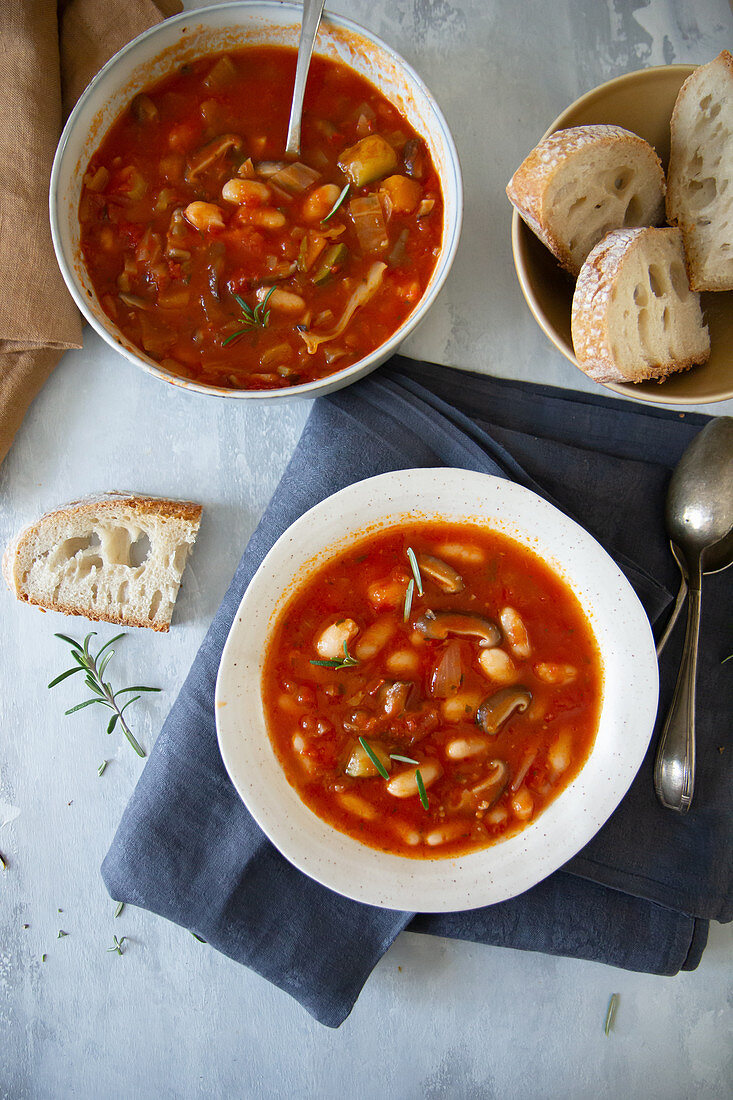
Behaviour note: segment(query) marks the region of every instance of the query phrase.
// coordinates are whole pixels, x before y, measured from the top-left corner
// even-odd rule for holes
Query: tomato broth
[[[384,343],[414,310],[429,282],[441,249],[443,210],[440,183],[426,144],[397,109],[369,81],[339,62],[314,56],[306,89],[300,157],[286,161],[284,152],[297,52],[289,47],[251,47],[195,60],[135,97],[109,131],[85,171],[79,210],[82,255],[103,310],[133,344],[174,375],[223,388],[266,390],[310,382],[352,365]]]
[[[599,720],[603,679],[599,650],[586,616],[568,585],[537,556],[511,538],[475,525],[429,523],[391,528],[358,541],[317,569],[295,593],[275,625],[269,644],[261,684],[270,739],[288,780],[311,810],[339,830],[371,846],[404,856],[435,859],[467,853],[512,835],[533,821],[579,772],[591,751]]]

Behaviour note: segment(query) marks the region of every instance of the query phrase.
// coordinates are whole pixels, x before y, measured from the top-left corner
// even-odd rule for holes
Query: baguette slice
[[[670,223],[678,225],[683,233],[691,287],[696,290],[733,290],[733,56],[725,49],[717,58],[696,70],[685,82],[679,92],[671,119],[671,150],[668,176],[667,217]]]
[[[577,275],[593,246],[611,230],[623,227],[657,225],[664,219],[665,181],[661,163],[652,146],[635,134],[619,126],[602,124],[576,127],[558,131],[542,141],[527,157],[514,174],[506,189],[507,195],[525,222],[571,274]]]
[[[43,515],[37,522],[24,528],[7,548],[2,565],[6,583],[18,599],[62,613],[167,632],[185,564],[197,534],[202,511],[201,505],[127,493],[111,493],[75,502]]]
[[[706,361],[710,353],[709,333],[703,320],[698,294],[690,289],[686,271],[682,235],[677,228],[633,228],[610,232],[591,252],[579,275],[573,299],[571,321],[574,350],[581,369],[598,382],[639,382],[649,379],[663,380],[670,375]]]

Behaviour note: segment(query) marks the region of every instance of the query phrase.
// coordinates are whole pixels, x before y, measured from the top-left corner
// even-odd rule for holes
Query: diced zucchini
[[[391,145],[380,135],[372,135],[364,138],[343,152],[338,165],[356,187],[362,187],[382,178],[395,170],[397,166],[397,154]]]
[[[339,243],[333,245],[328,248],[320,264],[313,277],[313,281],[318,285],[325,283],[344,265],[348,255],[348,250],[345,244]]]

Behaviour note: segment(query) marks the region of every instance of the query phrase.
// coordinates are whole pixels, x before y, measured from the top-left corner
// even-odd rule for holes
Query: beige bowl
[[[592,123],[612,123],[620,125],[640,135],[654,146],[666,169],[670,144],[669,123],[678,91],[695,66],[678,64],[632,72],[601,85],[574,102],[551,124],[544,137],[560,129]],[[655,382],[608,384],[607,388],[642,401],[675,405],[699,404],[733,398],[733,292],[728,292],[702,293],[702,307],[710,330],[712,350],[708,363],[678,374],[661,383]],[[571,336],[571,307],[574,285],[572,278],[560,268],[554,257],[528,228],[515,211],[512,220],[512,245],[515,264],[522,291],[533,315],[555,346],[577,367]]]

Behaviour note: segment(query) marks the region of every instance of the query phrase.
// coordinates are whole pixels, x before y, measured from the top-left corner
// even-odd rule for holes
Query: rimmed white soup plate
[[[289,861],[316,881],[347,897],[378,906],[411,911],[440,912],[469,909],[503,901],[532,887],[564,864],[590,840],[619,804],[639,769],[650,740],[657,708],[658,674],[654,643],[648,619],[633,589],[609,555],[584,529],[534,493],[503,479],[455,468],[408,470],[379,475],[346,488],[313,507],[287,529],[266,556],[245,593],[224,648],[216,686],[216,718],[220,751],[234,786],[263,832]],[[603,664],[603,694],[597,739],[587,761],[575,780],[520,834],[463,857],[444,859],[413,859],[385,853],[369,847],[336,830],[309,810],[286,778],[268,737],[261,690],[265,653],[280,612],[310,573],[359,538],[390,526],[437,519],[480,524],[512,538],[542,558],[567,582],[583,608],[597,640]]]

